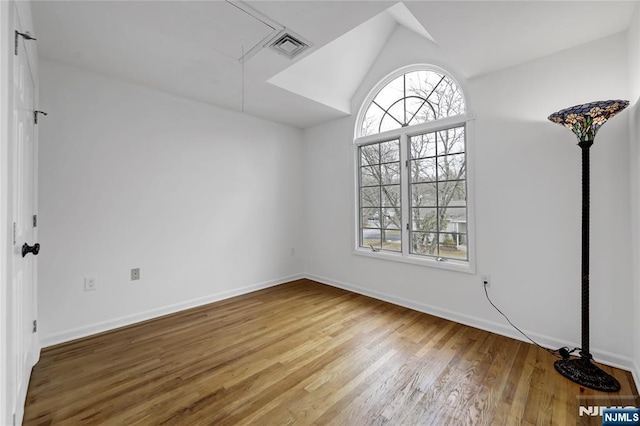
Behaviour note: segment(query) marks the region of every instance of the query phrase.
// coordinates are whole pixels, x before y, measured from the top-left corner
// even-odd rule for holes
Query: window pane
[[[441,208],[443,211],[441,215],[447,223],[447,227],[443,230],[459,233],[466,233],[467,212],[466,207],[448,207],[446,208]]]
[[[447,79],[442,74],[432,71],[428,71],[418,71],[406,74],[407,86],[407,92],[411,95],[415,95],[433,102],[437,99],[437,95],[433,101],[434,93],[444,90],[442,78]]]
[[[380,208],[362,208],[361,219],[361,226],[368,228],[380,228]]]
[[[457,127],[455,128],[449,129],[437,132],[437,155],[441,156],[445,155],[465,152],[465,127]]]
[[[400,252],[401,250],[401,231],[397,230],[382,230],[382,249],[384,250]]]
[[[427,71],[416,71],[405,74],[406,82],[406,87],[407,95],[411,95],[420,96],[421,98],[425,98],[426,89],[425,85],[427,81]]]
[[[361,136],[366,136],[372,134],[378,133],[379,124],[383,116],[384,112],[378,105],[372,103],[367,110],[365,117],[363,121],[361,132]]]
[[[467,260],[467,256],[466,235],[448,233],[440,234],[440,240],[438,250],[439,256],[446,258]]]
[[[366,145],[361,147],[361,166],[366,166],[378,164],[380,163],[379,150],[379,144],[374,144],[372,145]]]
[[[437,255],[438,244],[437,243],[437,233],[413,232],[411,234],[411,253],[417,254],[428,255]]]
[[[435,116],[436,112],[434,107],[427,100],[421,107],[417,112],[412,118],[410,117],[409,125],[414,125],[423,123],[435,120]]]
[[[405,100],[406,108],[405,106],[406,114],[406,120],[407,124],[411,123],[413,124],[417,124],[416,117],[418,117],[419,110],[424,107],[426,103],[424,98],[419,96],[415,96],[409,95]]]
[[[388,110],[388,115],[392,117],[397,121],[399,125],[403,125],[405,122],[405,118],[404,99],[400,99],[393,103]]]
[[[382,184],[400,184],[400,168],[399,163],[388,163],[390,164],[385,164],[381,166],[382,177]]]
[[[361,186],[369,186],[380,185],[380,166],[369,166],[361,168]]]
[[[404,76],[399,76],[382,89],[375,98],[374,101],[376,103],[382,108],[386,110],[395,102],[400,99],[404,97]]]
[[[417,159],[421,158],[432,157],[436,155],[435,133],[431,133],[427,134],[410,137],[410,149],[411,159]]]
[[[377,207],[381,206],[380,197],[380,187],[362,187],[361,190],[361,207]]]
[[[415,208],[411,210],[413,214],[412,219],[412,230],[417,231],[437,232],[437,208]]]
[[[460,92],[456,84],[450,78],[445,76],[437,85],[429,99],[429,100],[434,106],[437,105],[436,112],[436,119],[438,119],[460,114],[464,112],[464,101]]]
[[[429,100],[439,105],[437,117],[435,118],[442,118],[462,114],[465,112],[465,108],[464,99],[460,90],[453,80],[448,77],[445,77]]]
[[[437,183],[426,183],[424,184],[415,184],[411,185],[411,201],[413,207],[429,207],[431,206],[435,207],[437,205],[436,201],[437,197]]]
[[[385,206],[400,207],[401,203],[400,185],[388,185],[386,186],[382,186],[382,205]]]
[[[465,155],[463,152],[462,154],[446,155],[438,158],[438,180],[455,180],[464,179],[466,174],[466,166]]]
[[[438,184],[438,205],[441,207],[460,207],[466,205],[466,198],[465,181],[450,181],[448,182],[442,182]]]
[[[401,229],[401,212],[399,208],[383,208],[382,211],[383,214],[382,219],[383,219],[382,226],[385,229]]]
[[[379,229],[362,229],[361,234],[361,247],[368,247],[372,246],[377,249],[381,249],[381,233]]]
[[[400,156],[399,150],[400,148],[398,140],[380,143],[380,153],[381,163],[399,162]]]
[[[384,132],[390,130],[396,129],[401,127],[401,124],[396,120],[389,115],[388,114],[383,117],[383,118],[380,124],[380,127],[379,132]]]
[[[429,159],[416,160],[412,160],[410,169],[412,182],[436,182],[436,158],[427,158]]]

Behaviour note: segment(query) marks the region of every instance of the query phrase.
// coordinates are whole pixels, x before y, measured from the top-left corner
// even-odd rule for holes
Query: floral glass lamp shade
[[[579,140],[578,144],[582,150],[582,237],[581,268],[582,314],[581,319],[582,331],[582,345],[579,358],[571,358],[567,355],[564,359],[557,360],[554,365],[555,369],[561,374],[574,382],[592,389],[608,392],[616,392],[620,390],[620,385],[617,380],[594,364],[589,350],[589,253],[590,201],[590,165],[589,150],[600,127],[608,120],[628,106],[629,102],[625,100],[608,100],[588,103],[567,108],[552,114],[547,118],[556,123],[561,124],[572,130]]]
[[[580,142],[593,141],[598,130],[606,121],[624,109],[629,105],[629,101],[623,100],[608,100],[588,103],[567,108],[550,115],[548,119],[556,123],[561,124],[572,130]]]

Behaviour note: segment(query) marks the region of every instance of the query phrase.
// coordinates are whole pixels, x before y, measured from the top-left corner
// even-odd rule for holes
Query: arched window
[[[365,136],[403,127],[424,123],[448,117],[460,115],[465,113],[465,101],[457,83],[445,73],[433,70],[418,70],[405,73],[395,78],[381,88],[369,103],[363,118],[359,136]]]
[[[369,255],[442,266],[452,269],[468,270],[472,267],[470,254],[470,222],[467,146],[469,117],[466,112],[465,98],[459,84],[444,71],[432,67],[422,66],[400,70],[381,82],[363,104],[357,122],[355,143],[357,152],[357,251]]]

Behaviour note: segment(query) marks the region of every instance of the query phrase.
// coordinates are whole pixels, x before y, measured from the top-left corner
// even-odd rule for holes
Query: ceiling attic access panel
[[[198,28],[200,41],[196,41],[219,53],[234,59],[240,61],[245,53],[255,46],[260,45],[271,38],[280,31],[280,27],[242,2],[225,2],[194,2],[187,8],[181,7],[179,2],[169,2],[171,7],[176,7],[175,13],[189,14],[180,23],[191,23],[190,28]],[[190,29],[180,27],[173,28],[172,32],[180,31],[184,34],[190,34]],[[172,20],[172,24],[166,23],[165,28],[176,25]],[[167,16],[176,15],[164,13],[161,16]],[[165,5],[162,2],[153,4]]]

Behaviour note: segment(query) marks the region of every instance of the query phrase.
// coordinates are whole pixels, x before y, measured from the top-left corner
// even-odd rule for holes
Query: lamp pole
[[[589,307],[590,295],[589,290],[590,280],[589,276],[590,272],[589,260],[590,252],[590,149],[593,144],[593,140],[578,143],[582,152],[582,237],[581,260],[581,292],[582,296],[581,305],[581,331],[582,345],[580,354],[582,359],[586,362],[590,362],[591,357],[590,350]]]

